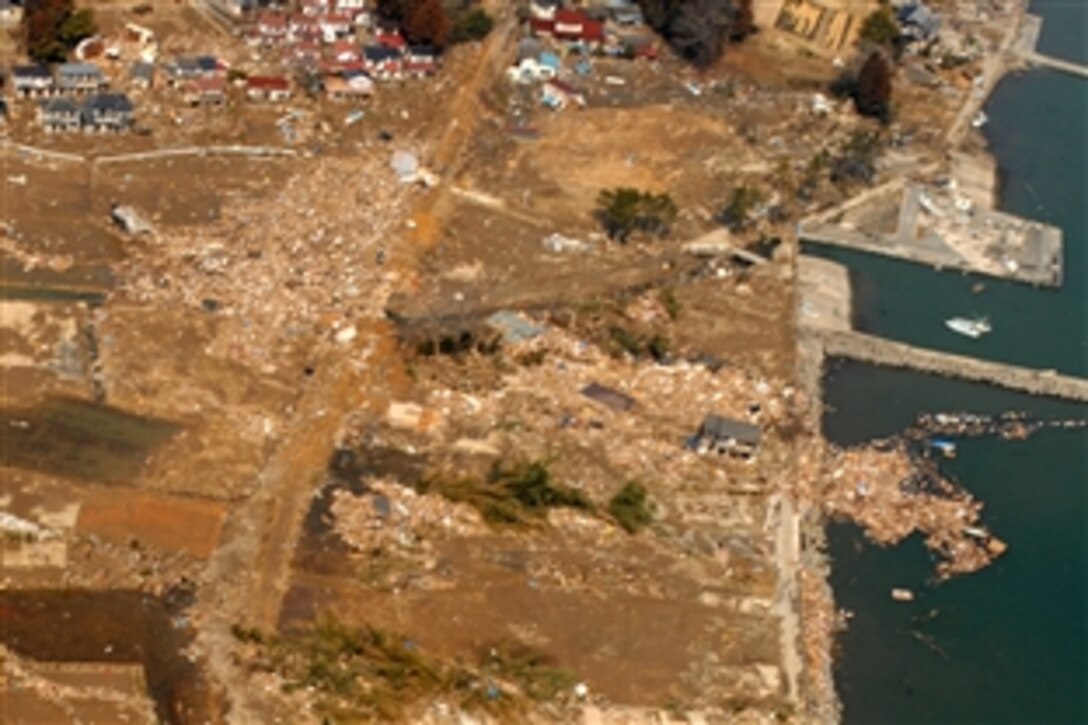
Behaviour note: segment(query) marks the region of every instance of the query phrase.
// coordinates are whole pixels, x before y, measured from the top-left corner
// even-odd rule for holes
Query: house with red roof
[[[343,13],[326,13],[318,16],[317,21],[323,37],[327,42],[333,42],[335,39],[344,37],[350,34],[353,30],[353,20],[350,15]]]
[[[257,19],[255,30],[261,44],[268,45],[278,44],[286,41],[289,33],[288,17],[284,14],[270,11],[261,13]]]
[[[280,76],[249,76],[246,81],[246,95],[251,100],[279,102],[289,99],[291,95],[290,83],[287,78]]]
[[[571,43],[579,43],[589,47],[597,47],[605,41],[605,27],[603,22],[591,18],[582,11],[564,9],[556,11],[553,19],[535,18],[530,19],[530,30],[535,36],[549,37],[562,42]]]

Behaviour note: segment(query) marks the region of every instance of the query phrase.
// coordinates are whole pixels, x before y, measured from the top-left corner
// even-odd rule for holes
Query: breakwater
[[[808,335],[820,348],[824,357],[843,357],[880,366],[911,369],[966,380],[986,383],[1031,394],[1080,402],[1088,402],[1088,379],[1059,374],[1050,370],[1041,370],[1000,363],[918,347],[854,331],[832,330],[809,330]]]

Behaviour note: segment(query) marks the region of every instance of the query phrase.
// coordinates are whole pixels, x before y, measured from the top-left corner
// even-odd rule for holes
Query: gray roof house
[[[167,76],[172,83],[176,83],[186,80],[215,75],[219,72],[218,60],[214,56],[202,55],[200,56],[187,56],[179,57],[172,63],[168,64],[165,68]]]
[[[84,131],[119,132],[128,130],[134,122],[134,106],[125,94],[98,94],[90,96],[84,102],[81,115]]]
[[[101,70],[97,65],[89,63],[64,63],[57,67],[56,77],[58,90],[63,93],[74,94],[92,93],[104,89],[107,84],[105,77]]]
[[[689,447],[700,453],[730,454],[748,458],[755,452],[761,442],[761,430],[756,426],[747,423],[711,414],[706,416],[699,429],[689,442]]]
[[[48,132],[70,132],[79,130],[81,122],[80,106],[70,98],[57,97],[44,100],[40,104],[38,110],[38,119],[41,126]]]
[[[22,96],[34,96],[50,94],[54,89],[54,79],[48,68],[42,65],[15,66],[11,71],[12,85],[15,94]]]
[[[139,61],[134,63],[130,68],[129,75],[130,83],[133,87],[140,88],[149,88],[153,85],[154,79],[155,68],[153,63]]]

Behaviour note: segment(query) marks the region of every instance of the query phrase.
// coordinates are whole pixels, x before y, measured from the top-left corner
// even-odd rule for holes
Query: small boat
[[[983,335],[992,331],[992,327],[987,319],[983,317],[970,318],[960,317],[955,317],[945,321],[946,326],[951,330],[957,333],[974,339],[978,339]]]
[[[989,121],[988,117],[986,113],[981,110],[974,118],[971,123],[972,127],[978,129],[985,125]]]
[[[914,600],[914,594],[910,589],[902,588],[893,588],[891,591],[891,596],[893,600],[901,602],[909,602]]]
[[[956,454],[956,445],[952,440],[941,438],[936,438],[929,441],[932,448],[938,451],[946,458],[954,458]]]

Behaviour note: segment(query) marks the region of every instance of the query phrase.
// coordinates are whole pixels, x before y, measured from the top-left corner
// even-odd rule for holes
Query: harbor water
[[[888,550],[873,546],[852,525],[832,524],[829,534],[833,586],[838,604],[854,614],[848,629],[838,640],[836,682],[847,723],[1078,723],[1088,721],[1088,432],[1051,430],[1019,442],[986,439],[958,440],[958,456],[941,467],[984,502],[983,522],[1011,546],[1007,554],[986,571],[940,584],[931,581],[934,563],[917,536]],[[1001,171],[1001,209],[1058,226],[1064,231],[1066,274],[1062,289],[1048,290],[948,272],[837,250],[820,253],[850,265],[855,289],[856,322],[862,330],[928,347],[1088,376],[1088,81],[1045,69],[1005,77],[985,109],[991,121],[984,129]],[[849,444],[899,432],[921,411],[1023,412],[1057,418],[1088,416],[1088,407],[1039,399],[973,384],[854,364],[833,365],[827,380],[825,431],[834,441]],[[1031,10],[1045,19],[1039,50],[1047,55],[1088,63],[1088,4],[1063,0],[1039,0]],[[976,341],[955,335],[942,324],[949,316],[988,315],[994,332]],[[912,603],[892,600],[892,587],[910,588],[916,595]]]

